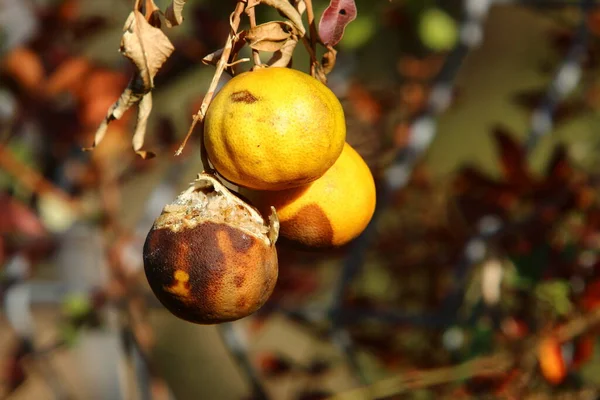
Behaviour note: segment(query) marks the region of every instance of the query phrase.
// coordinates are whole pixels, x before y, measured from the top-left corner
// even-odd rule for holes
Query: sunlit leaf
[[[250,28],[246,34],[245,39],[249,44],[250,47],[256,50],[263,51],[274,52],[280,50],[291,36],[295,29],[292,24],[282,21],[272,21]]]

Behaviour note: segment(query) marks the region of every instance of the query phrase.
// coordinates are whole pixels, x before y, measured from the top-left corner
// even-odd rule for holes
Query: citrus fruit
[[[375,185],[371,172],[362,158],[350,145],[346,144],[339,158],[325,174],[315,181],[302,187],[278,191],[243,191],[243,194],[250,198],[261,212],[266,213],[272,205],[276,209],[280,222],[280,236],[307,247],[337,247],[345,244],[359,235],[366,227],[374,212],[376,200]]]
[[[257,211],[231,192],[211,175],[201,174],[187,190],[181,193],[173,203],[166,205],[147,236],[143,252],[144,268],[150,287],[161,302],[170,312],[182,319],[199,324],[215,324],[240,319],[254,312],[266,302],[275,287],[278,275],[278,264],[275,244],[278,234],[278,224],[276,215],[269,216],[269,224]]]
[[[342,151],[346,136],[345,120],[341,104],[331,90],[310,75],[287,68],[270,67],[240,74],[227,82],[213,100],[207,111],[204,123],[204,143],[209,159],[218,173],[226,179],[241,186],[263,190],[279,190],[300,186],[315,180],[324,174],[334,163]]]

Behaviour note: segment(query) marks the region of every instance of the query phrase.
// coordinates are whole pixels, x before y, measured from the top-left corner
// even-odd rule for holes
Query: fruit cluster
[[[220,176],[240,187],[242,194],[254,204],[255,208],[227,189],[212,175],[202,173],[191,187],[165,208],[148,235],[144,249],[144,264],[147,277],[153,290],[161,302],[178,317],[197,323],[216,323],[234,320],[249,315],[263,305],[273,290],[277,276],[277,260],[275,242],[279,233],[288,240],[304,247],[321,248],[341,246],[355,238],[365,229],[375,209],[375,184],[369,168],[357,152],[345,142],[346,130],[343,109],[337,98],[325,85],[308,75],[292,69],[271,67],[240,74],[229,81],[216,96],[208,109],[204,122],[204,145],[209,159]]]

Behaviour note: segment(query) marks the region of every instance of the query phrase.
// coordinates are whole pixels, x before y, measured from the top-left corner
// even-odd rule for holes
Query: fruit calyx
[[[245,233],[263,241],[267,245],[274,246],[279,234],[279,221],[275,210],[272,206],[268,224],[256,209],[234,194],[217,179],[214,175],[206,173],[200,173],[190,187],[179,195],[174,202],[165,206],[161,214],[155,222],[154,229],[166,228],[174,232],[193,228],[206,221],[222,224],[229,224],[235,226]]]

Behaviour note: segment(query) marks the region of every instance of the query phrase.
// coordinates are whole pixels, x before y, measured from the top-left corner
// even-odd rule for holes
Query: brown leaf
[[[342,39],[345,28],[348,24],[356,18],[357,10],[354,0],[331,0],[330,4],[322,15],[319,24],[319,32],[321,40],[325,45],[334,46]]]
[[[298,42],[298,40],[295,36],[291,36],[278,51],[274,52],[273,57],[266,64],[272,67],[285,67],[289,65],[291,61],[294,50]]]
[[[144,82],[144,89],[147,91],[152,89],[153,85],[153,79],[160,68],[173,51],[174,47],[164,33],[159,29],[150,25],[139,11],[133,11],[129,16],[125,24],[124,31],[121,43],[121,53],[132,61],[140,73]]]
[[[255,26],[248,31],[245,38],[251,48],[262,51],[274,52],[280,50],[295,31],[294,25],[284,21],[273,21]]]
[[[130,14],[124,26],[124,32],[121,43],[121,52],[125,57],[129,58],[138,70],[120,97],[110,108],[104,120],[96,131],[93,147],[99,144],[105,135],[108,125],[112,120],[119,119],[133,105],[139,103],[137,124],[133,139],[134,150],[141,156],[145,158],[154,156],[152,154],[140,150],[143,144],[147,122],[152,106],[151,91],[153,87],[153,78],[174,49],[171,43],[161,30],[151,25],[139,11],[133,10]]]
[[[332,71],[335,66],[337,54],[337,52],[333,47],[329,46],[327,47],[327,51],[323,56],[321,62],[324,74],[327,75]]]
[[[558,181],[563,182],[567,182],[569,178],[573,175],[573,168],[570,163],[568,157],[567,148],[563,145],[559,145],[554,148],[552,155],[546,167],[546,177],[549,179]]]
[[[494,130],[494,135],[499,151],[501,167],[502,171],[507,183],[517,185],[522,188],[531,182],[528,170],[524,149],[520,145],[508,132],[505,128],[497,126]]]
[[[277,9],[279,13],[290,20],[298,31],[301,37],[305,35],[305,29],[299,12],[286,0],[261,0],[261,3],[268,5]]]
[[[173,0],[166,10],[165,15],[167,26],[171,27],[180,25],[183,21],[183,16],[182,14],[184,6],[187,0]]]
[[[142,12],[146,20],[153,26],[160,28],[160,16],[161,12],[154,2],[154,0],[144,0],[143,4],[140,4],[138,11]]]

